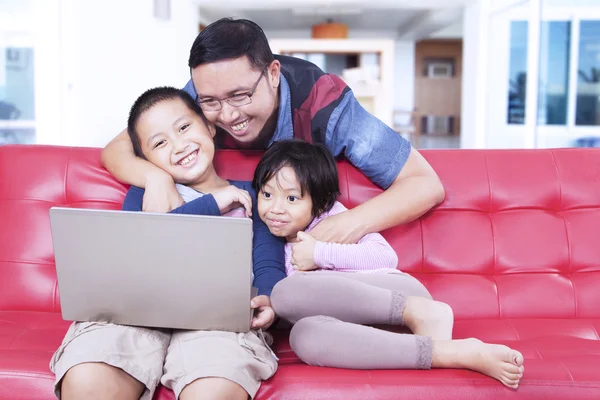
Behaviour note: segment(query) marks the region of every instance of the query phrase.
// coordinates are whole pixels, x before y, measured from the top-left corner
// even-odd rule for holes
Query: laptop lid
[[[158,213],[79,209],[52,207],[49,212],[63,319],[79,321],[105,321],[119,324],[169,328],[245,332],[250,330],[251,312],[250,308],[252,277],[252,220],[247,218],[238,218]]]

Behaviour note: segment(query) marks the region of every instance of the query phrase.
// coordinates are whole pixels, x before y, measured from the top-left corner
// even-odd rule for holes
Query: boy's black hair
[[[257,193],[261,191],[264,185],[284,167],[289,167],[293,169],[300,184],[302,197],[306,193],[311,196],[313,204],[312,213],[314,217],[330,210],[333,206],[337,197],[340,193],[336,160],[325,146],[321,144],[313,144],[297,139],[277,141],[267,149],[256,168],[252,184]]]
[[[274,57],[265,34],[260,26],[250,20],[244,19],[223,18],[210,24],[198,34],[191,48],[188,64],[191,70],[199,65],[247,56],[253,68],[260,71],[273,62]]]
[[[200,107],[188,93],[180,89],[172,87],[157,87],[148,90],[138,97],[130,110],[127,127],[128,134],[132,143],[135,155],[141,158],[146,159],[143,153],[141,144],[137,130],[137,124],[142,114],[157,104],[163,101],[178,99],[182,100],[190,110],[199,115],[206,124],[206,119]]]

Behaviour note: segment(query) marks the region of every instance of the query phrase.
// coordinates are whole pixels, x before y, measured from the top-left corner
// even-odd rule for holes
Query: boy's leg
[[[194,381],[183,389],[179,397],[180,400],[247,400],[249,395],[243,387],[236,383],[225,378],[207,377],[205,378],[201,378]]]
[[[259,388],[262,381],[271,377],[277,369],[277,362],[268,346],[262,341],[256,332],[238,333],[215,331],[174,331],[164,364],[164,374],[161,380],[162,384],[174,391],[178,399],[188,400],[211,399],[245,399],[249,396],[253,398]]]
[[[170,331],[158,330],[101,323],[73,323],[59,348],[54,354],[50,363],[50,369],[56,375],[55,392],[59,399],[95,398],[87,394],[91,393],[99,398],[139,399],[150,400],[160,380],[166,351],[170,341]]]
[[[407,274],[399,273],[377,274],[319,271],[317,272],[297,273],[280,281],[274,288],[271,297],[271,301],[276,314],[293,323],[303,318],[320,315],[333,317],[345,322],[368,325],[406,325],[413,333],[441,340],[451,340],[453,321],[453,313],[448,305],[432,300],[428,291],[418,280]]]
[[[134,378],[122,370],[104,363],[85,363],[79,364],[71,368],[66,374],[62,381],[60,391],[62,400],[79,399],[93,399],[136,400],[140,398],[145,389],[144,384]]]

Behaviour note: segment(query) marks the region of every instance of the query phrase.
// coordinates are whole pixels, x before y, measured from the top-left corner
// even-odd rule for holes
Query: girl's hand
[[[251,217],[252,213],[252,200],[250,194],[246,191],[238,188],[232,185],[222,188],[212,193],[222,215],[234,209],[242,206],[245,208],[247,217]]]
[[[319,268],[315,265],[314,258],[314,250],[317,240],[309,234],[304,232],[297,232],[297,239],[299,241],[292,245],[292,255],[291,262],[295,269],[299,271],[309,271]]]

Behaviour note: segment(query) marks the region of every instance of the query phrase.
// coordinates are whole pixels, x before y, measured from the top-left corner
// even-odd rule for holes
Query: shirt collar
[[[291,96],[289,84],[283,74],[280,72],[279,98],[280,96],[277,125],[274,134],[269,142],[269,146],[274,142],[293,138],[293,126],[290,101],[291,103]]]

